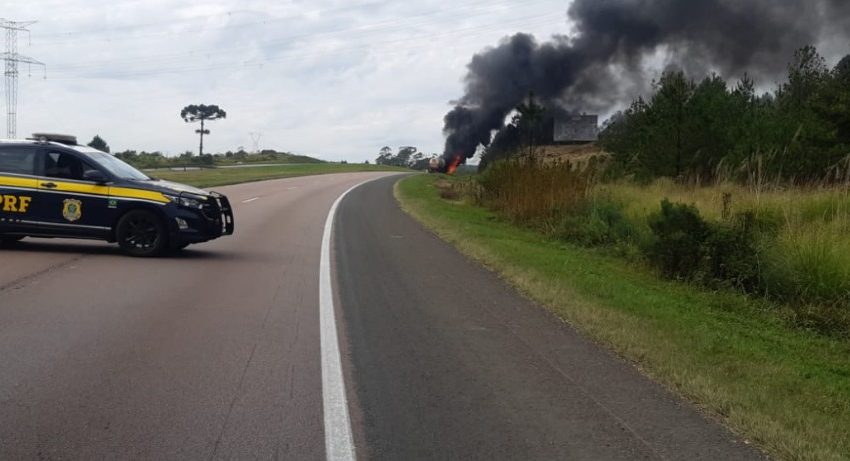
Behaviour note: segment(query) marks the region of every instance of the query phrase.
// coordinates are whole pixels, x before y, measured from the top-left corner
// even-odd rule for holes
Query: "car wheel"
[[[132,256],[143,257],[158,256],[168,247],[166,228],[162,221],[155,213],[145,210],[135,210],[127,213],[119,220],[116,230],[116,240],[123,251]]]

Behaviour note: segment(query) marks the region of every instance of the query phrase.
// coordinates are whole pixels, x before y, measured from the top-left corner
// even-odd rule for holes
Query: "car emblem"
[[[82,214],[81,206],[82,204],[80,200],[72,199],[65,199],[63,202],[64,205],[62,214],[65,219],[70,222],[74,222],[80,219]]]

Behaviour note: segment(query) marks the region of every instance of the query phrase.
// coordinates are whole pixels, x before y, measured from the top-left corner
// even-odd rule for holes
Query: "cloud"
[[[157,150],[172,154],[198,149],[194,129],[179,118],[180,108],[191,103],[217,104],[227,110],[229,118],[213,123],[205,149],[220,152],[252,145],[248,132],[263,132],[261,146],[350,161],[373,159],[381,146],[415,145],[425,152],[441,152],[443,115],[450,100],[461,94],[466,62],[478,50],[520,30],[542,36],[567,32],[564,1],[532,0],[522,3],[494,0],[396,2],[384,1],[252,1],[222,0],[199,3],[158,0],[114,2],[99,0],[47,0],[16,3],[4,9],[7,19],[40,21],[32,27],[32,46],[21,36],[19,52],[48,63],[46,81],[38,69],[28,78],[22,68],[18,112],[19,137],[34,131],[68,132],[86,140],[99,133],[114,149]]]

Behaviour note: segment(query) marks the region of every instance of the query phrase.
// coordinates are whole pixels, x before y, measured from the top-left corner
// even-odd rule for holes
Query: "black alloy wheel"
[[[167,238],[165,225],[159,217],[151,211],[143,210],[135,210],[127,213],[119,220],[116,230],[116,238],[119,245],[126,253],[132,256],[145,257],[160,255],[167,246]]]

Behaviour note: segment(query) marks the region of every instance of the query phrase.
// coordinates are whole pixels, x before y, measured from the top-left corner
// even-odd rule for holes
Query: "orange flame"
[[[456,153],[451,161],[448,165],[446,171],[447,174],[452,175],[454,174],[459,166],[463,160],[462,156]]]

